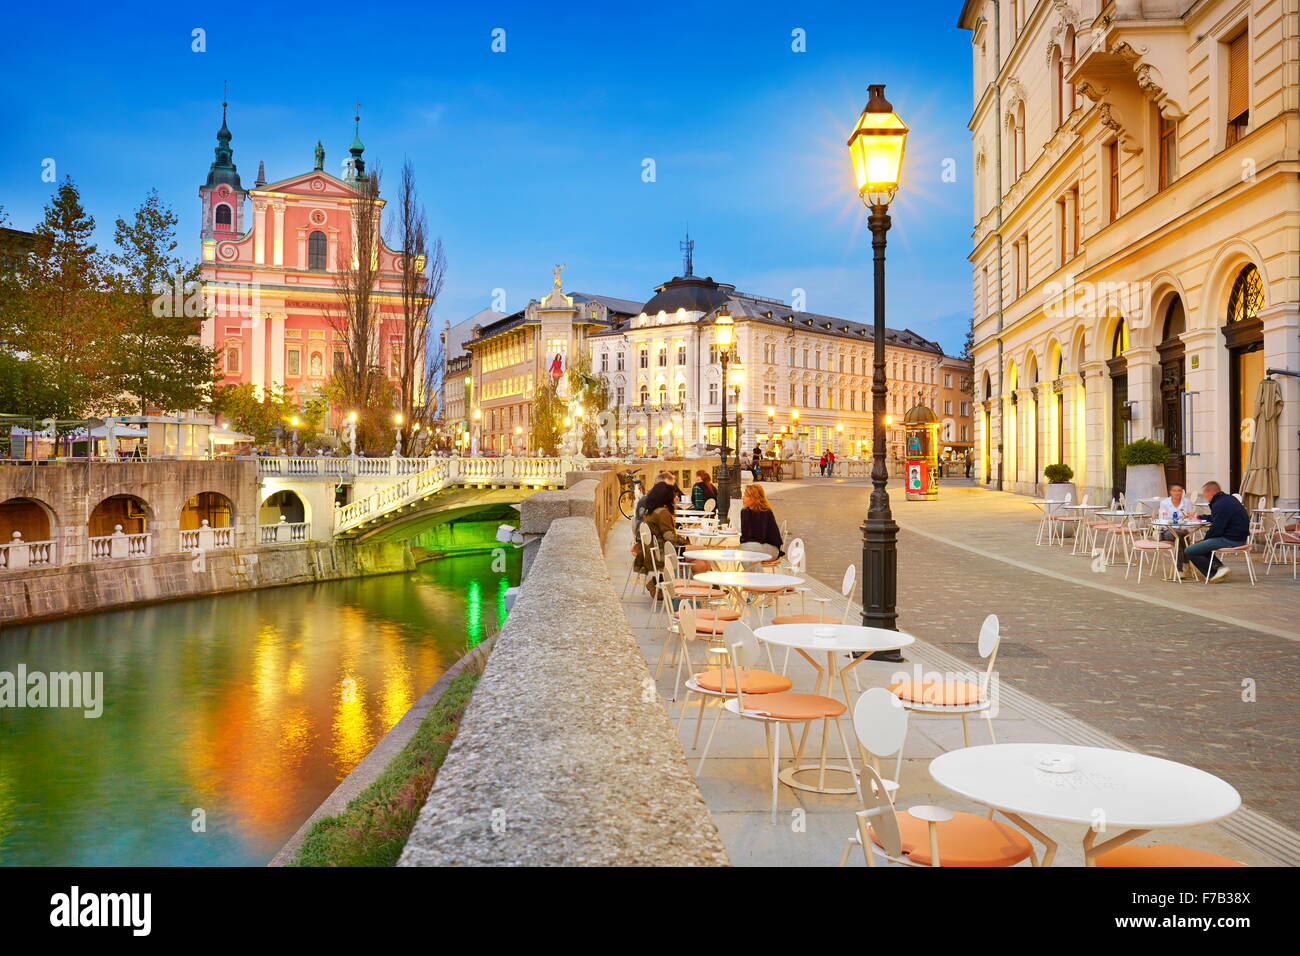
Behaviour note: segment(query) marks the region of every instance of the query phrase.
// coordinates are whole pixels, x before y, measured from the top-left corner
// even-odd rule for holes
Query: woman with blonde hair
[[[741,550],[761,551],[773,557],[777,557],[783,554],[782,548],[783,542],[779,528],[763,487],[755,482],[745,487],[743,494],[740,527],[740,546]]]

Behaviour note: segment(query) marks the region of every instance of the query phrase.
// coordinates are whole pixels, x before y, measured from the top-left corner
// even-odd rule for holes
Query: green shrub
[[[1068,465],[1063,463],[1048,465],[1044,470],[1044,475],[1049,483],[1066,483],[1071,481],[1074,475],[1072,468]]]
[[[1140,439],[1123,446],[1120,453],[1120,460],[1122,465],[1165,465],[1170,456],[1170,450],[1164,443],[1148,439]]]

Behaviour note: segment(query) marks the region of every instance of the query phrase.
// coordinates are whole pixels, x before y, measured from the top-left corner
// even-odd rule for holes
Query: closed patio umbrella
[[[1279,422],[1283,407],[1283,398],[1279,382],[1267,377],[1259,385],[1255,410],[1254,439],[1250,447],[1246,471],[1239,490],[1244,499],[1248,497],[1261,499],[1258,506],[1266,506],[1266,501],[1275,501],[1280,493],[1279,470]]]

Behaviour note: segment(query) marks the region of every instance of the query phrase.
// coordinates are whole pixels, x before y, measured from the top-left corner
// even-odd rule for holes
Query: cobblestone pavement
[[[997,612],[1005,635],[997,664],[1002,679],[1144,752],[1185,762],[1222,776],[1238,788],[1247,804],[1292,828],[1300,828],[1300,672],[1296,642],[1277,633],[1279,621],[1294,634],[1300,614],[1300,586],[1275,571],[1270,585],[1252,590],[1240,570],[1231,585],[1180,585],[1144,578],[1145,593],[1119,587],[1123,572],[1091,576],[1088,559],[1074,557],[1068,574],[1055,568],[1068,555],[1052,555],[1041,571],[1007,562],[1034,563],[1050,549],[1034,548],[1034,510],[1024,499],[974,488],[946,487],[939,502],[907,503],[896,486],[890,497],[899,522],[899,626],[973,664],[978,661],[974,640],[982,617]],[[861,563],[861,525],[871,489],[866,481],[813,480],[766,485],[779,520],[806,542],[810,576],[836,588],[848,563]],[[998,518],[1008,507],[1018,509],[1024,518],[1009,530]],[[940,527],[947,542],[929,536]],[[980,508],[988,514],[981,533]],[[1020,542],[1007,548],[1008,534]],[[1254,604],[1268,605],[1253,615]]]

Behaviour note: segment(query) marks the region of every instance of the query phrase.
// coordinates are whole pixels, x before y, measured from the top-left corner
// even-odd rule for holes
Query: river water
[[[110,612],[0,631],[0,672],[74,671],[103,673],[103,715],[88,719],[81,710],[0,708],[0,864],[17,865],[264,865],[329,793],[461,653],[495,631],[505,617],[504,592],[520,578],[517,553],[498,571],[490,554],[472,554],[424,564],[417,572],[273,589]]]

